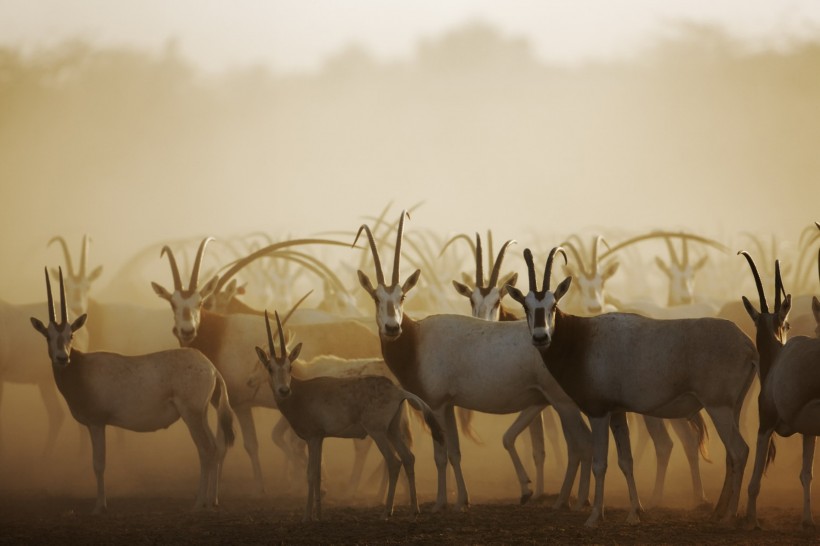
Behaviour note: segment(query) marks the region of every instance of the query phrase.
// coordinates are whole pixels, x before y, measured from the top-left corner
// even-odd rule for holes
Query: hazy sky
[[[380,0],[240,0],[230,1],[198,0],[150,0],[128,1],[94,0],[0,0],[0,43],[34,48],[81,35],[98,44],[128,44],[157,50],[171,37],[178,38],[182,53],[211,71],[237,65],[264,63],[278,70],[316,68],[324,57],[351,41],[365,46],[381,59],[398,59],[410,56],[420,38],[435,36],[468,20],[487,20],[506,33],[527,36],[540,58],[562,62],[630,54],[669,30],[668,21],[683,19],[720,24],[733,34],[751,41],[780,44],[820,30],[820,3],[816,0],[616,0],[516,0],[510,1],[472,0],[417,0],[400,2]]]

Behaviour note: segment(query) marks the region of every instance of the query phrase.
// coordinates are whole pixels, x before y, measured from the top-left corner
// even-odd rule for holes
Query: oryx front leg
[[[383,456],[387,468],[388,476],[388,488],[383,515],[383,519],[388,519],[392,515],[396,485],[402,465],[394,453],[391,444],[383,430],[369,430],[368,433],[375,443]]]
[[[44,448],[43,455],[49,457],[52,453],[65,416],[57,396],[57,391],[52,384],[48,384],[40,383],[39,390],[46,410],[48,421],[48,428],[46,444]]]
[[[748,487],[748,493],[746,519],[746,526],[749,528],[760,528],[757,517],[756,506],[756,502],[760,491],[762,478],[766,464],[769,446],[773,429],[762,430],[761,428],[757,436],[755,456],[754,460],[752,473]]]
[[[313,517],[314,502],[316,510],[316,520],[321,520],[321,470],[322,448],[323,438],[311,438],[308,442],[308,456],[307,473],[308,491],[306,508],[303,521],[311,521]]]
[[[589,417],[591,429],[593,450],[592,463],[592,472],[595,478],[595,492],[592,509],[590,515],[584,525],[593,528],[598,526],[599,520],[604,520],[604,507],[603,503],[604,493],[604,483],[607,467],[607,461],[609,438],[609,424],[612,416],[608,413],[601,417]]]
[[[814,529],[815,527],[812,516],[811,507],[811,485],[813,474],[813,463],[815,447],[815,436],[811,435],[803,435],[803,462],[800,476],[800,480],[803,487],[803,510],[802,527],[805,529]]]
[[[588,505],[590,485],[590,478],[593,455],[593,443],[589,428],[583,420],[580,412],[576,406],[559,403],[553,405],[560,418],[567,447],[567,463],[565,476],[559,497],[554,506],[555,508],[559,508],[567,504],[575,478],[578,472],[579,464],[581,469],[576,503],[571,509],[578,510]],[[565,491],[566,499],[561,501]]]
[[[540,415],[545,406],[537,405],[526,409],[519,414],[513,423],[503,436],[503,445],[511,457],[521,488],[520,504],[525,504],[534,494],[529,486],[530,480],[522,463],[515,446],[516,439],[525,428],[530,427],[533,455],[536,462],[536,468],[537,472],[539,457],[541,465],[539,474],[543,477],[544,448],[543,430]]]
[[[741,435],[738,427],[739,411],[729,408],[724,407],[720,408],[706,408],[725,447],[727,455],[727,465],[723,491],[714,512],[714,517],[721,520],[725,524],[730,524],[736,516],[738,505],[743,474],[748,456],[748,447]]]
[[[627,523],[632,524],[640,523],[640,517],[639,515],[642,510],[638,496],[636,485],[633,472],[633,463],[628,426],[625,412],[617,412],[612,414],[610,424],[616,444],[619,465],[627,481],[631,507],[627,519]]]
[[[92,449],[93,467],[97,483],[97,498],[93,514],[100,514],[107,511],[107,502],[105,492],[105,486],[104,477],[106,453],[105,426],[88,425],[88,429],[90,434]]]
[[[455,506],[455,511],[461,511],[466,510],[469,506],[469,500],[465,482],[462,471],[460,445],[454,409],[454,405],[448,405],[444,407],[445,435],[447,443],[447,455],[455,476],[457,491],[457,496]]]

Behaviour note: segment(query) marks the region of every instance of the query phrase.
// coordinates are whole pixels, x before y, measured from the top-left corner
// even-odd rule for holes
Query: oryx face
[[[500,313],[500,306],[502,294],[497,287],[492,287],[488,290],[474,289],[470,297],[472,316],[483,320],[494,321],[498,321]]]
[[[671,267],[669,295],[669,305],[689,305],[693,303],[694,285],[694,276],[695,272],[693,268],[688,265],[680,269],[676,267]]]
[[[83,314],[71,323],[67,321],[67,309],[63,278],[61,269],[59,273],[61,305],[61,319],[58,325],[53,305],[53,298],[47,269],[45,272],[48,295],[49,319],[48,325],[33,317],[30,319],[33,327],[47,339],[49,357],[53,365],[58,368],[64,368],[69,365],[74,333],[84,325],[87,315]]]
[[[380,337],[387,341],[395,340],[402,334],[403,306],[407,292],[415,285],[420,274],[420,270],[416,270],[402,285],[394,284],[389,287],[380,283],[374,288],[369,279],[363,272],[358,272],[360,283],[371,296],[376,306],[376,319]]]
[[[578,275],[576,278],[581,296],[581,306],[583,313],[593,315],[600,314],[604,308],[604,294],[603,289],[604,283],[601,275],[594,275],[589,277],[585,275]]]
[[[298,357],[302,347],[301,343],[297,344],[292,351],[288,354],[281,322],[277,312],[276,317],[281,356],[277,356],[269,318],[266,311],[265,320],[268,336],[269,356],[260,346],[255,348],[260,361],[268,372],[268,382],[276,399],[286,399],[291,395],[292,369],[292,364]]]
[[[218,279],[214,277],[205,287],[198,291],[182,290],[176,290],[172,293],[156,283],[152,282],[152,286],[156,294],[170,303],[174,316],[174,322],[173,333],[183,347],[190,345],[196,338],[201,320],[201,312],[204,300],[213,290]]]
[[[547,291],[542,293],[529,292],[524,298],[523,305],[525,312],[533,343],[536,347],[543,348],[547,348],[551,343],[555,325],[555,314],[557,306],[557,302],[553,293]]]

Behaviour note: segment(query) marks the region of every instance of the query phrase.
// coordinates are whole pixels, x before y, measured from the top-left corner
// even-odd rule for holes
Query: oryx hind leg
[[[639,500],[638,494],[633,471],[633,461],[630,442],[629,429],[624,412],[618,412],[612,414],[610,425],[615,441],[618,455],[619,466],[625,476],[627,483],[631,507],[627,519],[627,523],[632,524],[636,524],[640,522],[640,514],[643,510]]]
[[[388,473],[388,488],[383,515],[383,519],[387,519],[392,515],[393,509],[396,486],[402,465],[401,461],[396,456],[386,433],[382,430],[368,430],[367,432],[373,440],[384,458]]]
[[[593,459],[593,439],[590,433],[590,429],[584,421],[577,406],[570,406],[559,403],[552,405],[560,419],[567,447],[567,463],[564,481],[561,489],[562,493],[553,507],[557,508],[564,506],[563,502],[567,502],[580,465],[580,477],[576,502],[572,509],[579,510],[589,504],[590,481]],[[566,501],[562,501],[561,497],[566,489],[567,497]]]
[[[206,408],[191,408],[182,403],[178,403],[177,408],[181,417],[187,427],[196,446],[200,463],[200,481],[199,492],[194,506],[194,510],[205,508],[213,501],[209,494],[213,489],[213,479],[217,464],[217,448],[215,438],[208,424]]]
[[[815,441],[816,437],[812,435],[803,435],[803,458],[800,479],[803,489],[803,511],[802,526],[806,529],[815,529],[811,509],[811,485],[813,474],[813,464],[815,448]]]
[[[398,455],[405,470],[408,485],[411,509],[414,515],[418,515],[420,512],[418,504],[414,469],[415,461],[415,457],[413,453],[406,437],[407,413],[403,406],[391,422],[388,431],[388,438],[393,448]]]
[[[544,409],[543,405],[529,407],[518,414],[513,423],[504,434],[502,440],[504,448],[508,451],[520,484],[521,494],[520,503],[524,504],[533,496],[533,491],[529,486],[530,480],[515,446],[515,441],[524,429],[529,427],[532,441],[533,456],[536,462],[536,468],[538,469],[539,457],[541,470],[539,474],[543,476],[544,449],[543,428],[541,424],[540,413]]]

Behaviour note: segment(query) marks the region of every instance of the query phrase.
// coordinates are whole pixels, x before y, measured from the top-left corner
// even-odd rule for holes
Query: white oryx
[[[505,321],[520,320],[517,316],[501,305],[501,300],[507,293],[506,284],[515,285],[519,274],[514,273],[499,280],[501,266],[507,247],[516,242],[510,239],[504,243],[493,262],[491,233],[488,233],[489,249],[488,263],[491,274],[485,286],[484,282],[483,251],[480,235],[476,232],[476,240],[474,244],[464,235],[459,235],[450,240],[442,251],[455,239],[464,238],[471,246],[476,264],[475,285],[472,289],[466,284],[453,280],[453,285],[458,293],[470,300],[472,317],[490,321]],[[556,424],[552,413],[547,405],[544,410],[534,417],[528,426],[536,475],[534,498],[539,499],[544,493],[544,467],[546,455],[545,448],[545,427],[559,466],[562,466]],[[462,428],[462,432],[472,431],[470,424],[473,413],[459,408]],[[517,438],[508,436],[516,430],[506,432],[502,441],[508,452]]]
[[[194,509],[218,505],[218,483],[226,450],[233,442],[232,416],[225,383],[210,361],[198,351],[181,348],[138,356],[126,356],[104,352],[85,353],[73,348],[73,335],[86,321],[85,313],[70,323],[67,318],[66,302],[62,271],[60,275],[61,319],[57,324],[48,270],[45,271],[49,319],[48,325],[33,317],[29,318],[32,326],[46,338],[54,380],[75,419],[89,429],[93,451],[93,465],[97,483],[97,495],[94,514],[107,510],[104,480],[105,460],[105,427],[111,425],[139,432],[149,432],[169,427],[181,418],[188,428],[198,451],[201,468],[199,490]],[[215,439],[207,420],[207,407],[210,402],[217,408],[217,435]]]
[[[744,296],[743,303],[756,328],[756,342],[760,357],[759,373],[761,384],[761,392],[758,400],[759,424],[753,470],[748,489],[747,526],[758,527],[756,507],[763,474],[766,468],[775,459],[774,433],[787,437],[799,432],[803,437],[803,458],[800,479],[803,489],[803,508],[802,527],[814,529],[811,507],[811,486],[816,436],[820,433],[820,375],[817,370],[820,363],[820,339],[798,336],[786,341],[788,330],[788,318],[791,307],[791,295],[784,292],[778,261],[775,266],[775,307],[770,313],[760,278],[752,257],[746,251],[741,251],[751,267],[760,300],[760,311]],[[820,302],[814,297],[815,313],[820,325]],[[786,296],[781,301],[781,293]]]
[[[251,460],[257,493],[261,494],[264,490],[256,430],[251,411],[253,407],[277,408],[276,400],[268,390],[248,386],[248,379],[259,365],[252,347],[265,339],[265,332],[257,315],[237,314],[222,315],[202,309],[204,299],[217,287],[218,277],[214,277],[202,287],[198,287],[199,269],[206,246],[211,238],[201,240],[194,263],[188,288],[183,287],[175,258],[169,247],[163,247],[161,255],[168,254],[174,285],[173,293],[153,281],[152,286],[156,294],[170,303],[174,316],[173,332],[181,345],[198,349],[210,359],[225,378],[233,409],[241,428],[244,446]],[[361,358],[378,356],[379,348],[376,336],[366,326],[354,321],[290,326],[291,330],[309,345],[304,356],[308,359],[324,354],[333,354],[345,358]],[[323,239],[298,239],[274,244],[252,254],[258,255],[281,248],[310,243],[341,244]]]
[[[627,522],[638,523],[641,509],[633,474],[633,463],[625,411],[665,418],[690,418],[702,408],[709,414],[726,449],[726,476],[714,515],[728,523],[735,517],[748,448],[739,431],[738,422],[744,397],[752,381],[758,356],[752,342],[732,322],[711,318],[667,320],[656,320],[632,314],[609,313],[592,317],[579,317],[563,313],[556,305],[569,289],[572,278],[567,276],[552,292],[549,287],[552,262],[557,251],[566,256],[562,248],[556,246],[548,256],[541,291],[537,289],[532,253],[527,248],[524,253],[529,275],[529,291],[526,295],[514,287],[508,287],[508,292],[525,310],[532,344],[538,348],[545,366],[589,418],[593,436],[593,471],[596,482],[594,504],[585,525],[595,527],[604,514],[603,499],[610,427],[616,440],[619,464],[627,480],[631,506]]]
[[[436,445],[441,445],[444,436],[429,407],[419,397],[398,387],[389,379],[381,376],[339,377],[318,377],[306,381],[292,376],[291,367],[303,347],[300,342],[289,354],[278,313],[276,315],[281,356],[276,355],[269,319],[266,312],[265,318],[270,356],[260,347],[256,347],[258,358],[268,372],[269,385],[280,409],[294,430],[308,445],[308,461],[307,470],[308,492],[304,520],[311,521],[315,502],[317,520],[321,518],[321,465],[323,440],[328,437],[347,438],[372,438],[383,455],[389,477],[387,496],[383,517],[387,519],[392,514],[395,489],[400,470],[403,465],[409,482],[411,508],[414,514],[419,513],[415,484],[414,466],[415,458],[403,435],[403,402],[407,400],[422,411]]]
[[[438,474],[438,489],[435,511],[446,506],[446,467],[448,459],[453,468],[457,487],[456,509],[466,509],[469,501],[460,462],[461,457],[454,406],[487,413],[502,414],[521,412],[508,435],[516,437],[547,404],[553,404],[561,419],[568,448],[567,469],[556,506],[567,505],[579,464],[583,463],[577,503],[581,506],[588,499],[590,448],[589,431],[577,408],[543,366],[527,340],[527,326],[522,322],[491,322],[461,315],[433,315],[417,321],[404,314],[404,296],[417,284],[421,271],[417,270],[401,284],[399,280],[402,238],[405,214],[403,210],[399,223],[396,241],[392,281],[389,286],[385,281],[377,248],[369,226],[361,225],[356,240],[363,230],[368,238],[374,262],[377,281],[375,287],[365,273],[358,271],[359,282],[373,300],[384,360],[404,388],[420,397],[431,407],[445,432],[446,450],[436,444],[435,458]],[[513,445],[510,452],[520,482],[522,501],[532,496],[527,477]]]

